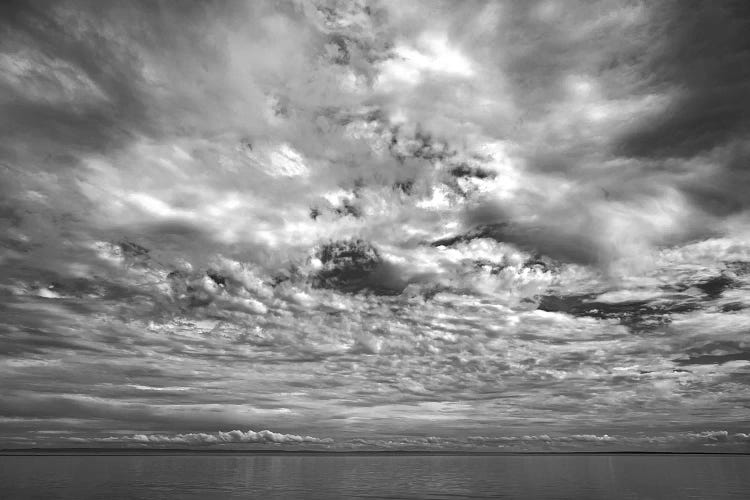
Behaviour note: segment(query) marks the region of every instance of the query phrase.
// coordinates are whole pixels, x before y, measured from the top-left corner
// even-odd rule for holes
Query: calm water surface
[[[666,455],[586,456],[351,456],[256,455],[227,456],[186,455],[178,456],[0,456],[0,499],[80,499],[181,498],[204,499],[233,498],[282,499],[350,499],[361,498],[404,499],[520,498],[528,499],[750,499],[750,456],[670,456]]]

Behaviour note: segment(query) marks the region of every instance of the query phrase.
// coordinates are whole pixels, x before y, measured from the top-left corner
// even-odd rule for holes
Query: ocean
[[[472,456],[454,455],[311,455],[285,453],[281,454],[88,455],[53,456],[0,456],[0,499],[224,499],[474,499],[481,498],[504,499],[750,499],[750,456],[734,455],[535,455]]]

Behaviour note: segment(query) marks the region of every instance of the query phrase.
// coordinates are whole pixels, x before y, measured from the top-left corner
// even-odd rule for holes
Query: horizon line
[[[124,448],[82,448],[14,448],[0,449],[0,456],[15,456],[25,454],[37,456],[51,455],[93,455],[100,456],[173,454],[285,454],[324,455],[440,455],[468,456],[472,455],[495,456],[513,456],[526,455],[530,456],[551,455],[739,455],[750,456],[750,452],[724,451],[643,451],[630,450],[610,451],[478,451],[446,450],[324,450],[224,449],[168,448],[146,448],[142,449]]]

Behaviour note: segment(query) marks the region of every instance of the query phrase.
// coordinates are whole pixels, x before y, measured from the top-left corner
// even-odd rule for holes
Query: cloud
[[[590,450],[602,452],[611,451],[634,451],[647,449],[664,450],[707,450],[721,444],[735,450],[743,449],[747,441],[747,435],[741,432],[733,433],[723,430],[711,430],[698,432],[674,432],[654,435],[564,434],[551,434],[480,436],[458,437],[449,438],[434,436],[425,437],[419,436],[372,439],[354,439],[336,444],[335,449],[352,450],[379,450],[402,451],[414,450],[439,451],[443,450],[458,451],[472,450],[485,452],[492,451],[510,452],[519,451],[575,451]]]
[[[330,445],[334,441],[329,438],[320,438],[290,434],[283,434],[265,430],[256,432],[251,430],[244,431],[238,430],[226,431],[228,432],[219,431],[215,433],[193,433],[168,435],[162,434],[138,434],[127,436],[111,436],[97,441],[104,443],[133,443],[149,445],[184,445],[195,446],[239,443],[296,445],[307,444],[317,444]]]
[[[0,178],[0,366],[5,392],[0,400],[1,440],[19,439],[39,430],[39,443],[52,443],[62,429],[78,440],[143,435],[154,444],[272,442],[272,432],[199,433],[196,429],[272,428],[287,437],[301,430],[355,446],[358,438],[377,446],[475,446],[466,436],[530,436],[529,445],[613,445],[647,427],[660,436],[722,426],[732,447],[747,397],[748,240],[744,80],[744,8],[700,3],[687,13],[673,1],[659,6],[612,0],[591,9],[587,2],[496,2],[483,4],[290,2],[103,5],[81,2],[3,4],[0,97]]]
[[[597,435],[589,434],[555,435],[551,436],[546,434],[536,435],[488,437],[482,436],[468,437],[469,441],[480,445],[497,446],[501,448],[517,446],[535,446],[542,445],[546,447],[579,447],[588,444],[595,444],[601,446],[613,446],[619,450],[640,449],[648,445],[668,446],[672,449],[694,445],[712,446],[718,443],[730,443],[741,447],[746,440],[746,435],[742,433],[731,433],[725,430],[718,431],[712,430],[697,432],[675,432],[658,435]]]
[[[652,11],[653,23],[660,26],[659,43],[649,51],[644,59],[645,69],[649,76],[646,85],[663,87],[674,94],[673,104],[649,124],[639,123],[637,128],[624,138],[620,146],[627,155],[666,157],[672,156],[685,157],[719,146],[743,134],[748,124],[743,117],[747,103],[740,97],[747,83],[742,68],[746,62],[744,32],[750,21],[750,14],[744,5],[734,4],[715,8],[707,2],[699,2],[689,11],[682,10],[676,2],[669,2]],[[711,40],[707,44],[698,40]]]
[[[372,450],[405,451],[411,450],[438,451],[442,450],[455,451],[477,450],[482,451],[506,451],[521,450],[530,451],[549,450],[558,451],[581,450],[593,445],[595,450],[625,451],[643,449],[653,446],[663,450],[705,449],[721,444],[740,450],[748,440],[748,434],[740,432],[731,433],[725,430],[712,430],[696,432],[676,432],[654,435],[613,435],[577,434],[561,435],[555,434],[452,437],[428,436],[407,436],[377,438],[357,438],[335,441],[330,438],[321,438],[291,434],[282,434],[266,430],[256,432],[252,431],[233,430],[227,432],[171,434],[140,434],[109,436],[92,441],[108,445],[184,446],[193,447],[238,445],[322,445],[325,449],[333,451],[363,451]],[[68,437],[68,442],[83,443],[87,440],[77,437]]]

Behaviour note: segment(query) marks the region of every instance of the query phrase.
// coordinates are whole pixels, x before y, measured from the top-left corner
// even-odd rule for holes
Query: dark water
[[[0,456],[0,499],[189,498],[198,499],[233,498],[284,499],[414,498],[439,499],[483,498],[562,499],[750,499],[750,456],[665,456],[659,455],[589,456],[371,456],[184,455],[178,456]]]

